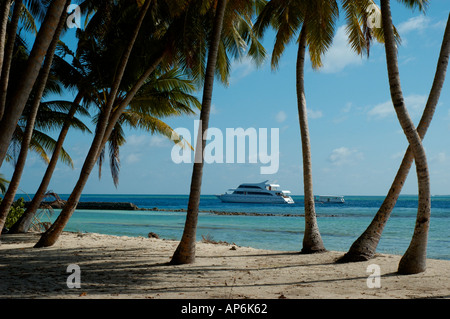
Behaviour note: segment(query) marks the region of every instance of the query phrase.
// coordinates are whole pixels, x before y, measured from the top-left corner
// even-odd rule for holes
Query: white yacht
[[[290,195],[291,191],[280,190],[278,189],[280,186],[276,184],[271,184],[267,181],[259,183],[246,183],[239,185],[239,187],[235,189],[229,189],[225,194],[215,195],[223,202],[246,203],[268,203],[293,204],[294,202]]]
[[[317,195],[319,196],[314,196],[314,201],[320,203],[345,203],[344,196],[335,196],[321,195]]]

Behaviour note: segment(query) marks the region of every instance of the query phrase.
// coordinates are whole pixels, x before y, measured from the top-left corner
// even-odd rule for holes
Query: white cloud
[[[219,112],[219,111],[215,104],[212,104],[211,106],[210,113],[213,114],[218,114]]]
[[[343,107],[345,108],[342,108],[341,112],[344,113],[348,113],[352,110],[352,106],[353,106],[351,102],[349,102]]]
[[[411,117],[416,117],[420,116],[426,104],[427,100],[427,96],[421,95],[411,94],[413,95],[406,96],[404,99],[405,104]],[[395,111],[391,100],[378,104],[369,110],[368,115],[373,118],[379,119],[383,119],[391,116],[395,116]]]
[[[232,69],[231,74],[229,82],[230,82],[230,85],[237,82],[242,79],[246,77],[256,70],[257,68],[256,63],[250,57],[246,56],[245,56],[240,59],[236,60],[232,62],[231,71]]]
[[[146,141],[147,137],[144,135],[132,135],[127,138],[127,144],[130,146],[142,146]]]
[[[448,158],[445,152],[440,152],[436,155],[431,157],[430,161],[433,162],[442,164],[446,162]]]
[[[279,111],[276,115],[275,118],[278,123],[280,123],[284,122],[287,118],[287,114],[283,111]]]
[[[333,165],[338,166],[342,166],[342,165],[355,163],[358,160],[362,160],[364,156],[361,152],[355,149],[350,149],[346,147],[341,147],[333,150],[328,158],[328,159]]]
[[[398,160],[398,159],[402,159],[404,157],[405,153],[406,152],[398,152],[396,153],[392,155],[391,154],[391,159]]]
[[[168,145],[168,140],[166,137],[154,135],[155,136],[151,136],[149,143],[150,146],[157,147],[162,147]]]
[[[125,159],[125,162],[128,164],[133,164],[139,162],[141,159],[140,154],[133,153],[128,155],[127,155]]]
[[[322,59],[323,66],[320,70],[325,73],[336,73],[341,71],[348,66],[355,65],[361,65],[363,62],[362,57],[356,54],[351,48],[348,44],[348,37],[345,30],[345,26],[338,27],[338,29],[334,38],[332,46]]]
[[[394,115],[395,110],[394,112],[391,99],[389,101],[378,104],[374,107],[368,112],[369,116],[377,118],[384,118],[389,116]]]
[[[318,110],[317,111],[315,110],[309,109],[307,110],[308,116],[308,118],[313,119],[321,118],[323,115],[322,111]]]
[[[404,35],[410,32],[415,31],[422,31],[429,26],[430,19],[424,15],[420,15],[416,17],[413,17],[404,22],[399,24],[397,28],[397,29],[400,34],[400,35]]]
[[[132,135],[128,137],[127,136],[127,141],[126,145],[133,148],[134,149],[140,149],[150,147],[161,147],[169,145],[168,141],[170,140],[167,137],[158,135]]]

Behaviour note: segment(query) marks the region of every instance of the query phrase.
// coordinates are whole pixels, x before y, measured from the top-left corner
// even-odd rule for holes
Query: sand
[[[177,241],[138,237],[121,237],[91,233],[85,234],[64,232],[57,243],[51,247],[37,249],[33,247],[40,235],[36,233],[17,235],[2,235],[0,247],[0,298],[33,298],[46,299],[66,298],[124,299],[133,298],[166,299],[295,299],[321,298],[342,299],[368,299],[373,298],[392,299],[431,298],[450,298],[450,261],[428,259],[426,272],[413,275],[400,275],[396,273],[400,256],[380,254],[370,261],[344,264],[334,264],[335,259],[342,256],[342,252],[331,251],[312,255],[304,255],[293,252],[270,251],[224,244],[198,243],[195,264],[173,266],[168,264],[177,245]],[[80,280],[80,288],[68,288],[67,281],[74,283],[77,276]],[[79,273],[66,270],[71,263],[79,266]],[[380,272],[381,277],[375,278],[376,270]]]

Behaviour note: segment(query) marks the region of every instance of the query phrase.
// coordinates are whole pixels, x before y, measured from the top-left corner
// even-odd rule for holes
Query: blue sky
[[[313,163],[313,186],[315,194],[366,195],[386,195],[407,147],[407,142],[396,117],[391,103],[385,61],[384,46],[373,43],[370,58],[356,56],[347,45],[343,21],[339,21],[332,49],[324,57],[324,67],[318,71],[313,70],[308,60],[305,76],[305,80]],[[257,69],[248,59],[234,62],[230,85],[225,87],[217,81],[214,88],[210,127],[220,128],[225,136],[226,128],[256,128],[279,128],[279,170],[273,175],[260,175],[261,162],[239,164],[221,163],[205,164],[202,188],[202,194],[219,194],[244,182],[273,181],[295,194],[303,194],[301,147],[295,87],[296,42],[292,42],[287,48],[276,71],[271,70],[269,60]],[[107,165],[103,169],[102,179],[99,181],[97,167],[92,173],[83,193],[114,194],[189,194],[192,164],[184,163],[176,164],[171,160],[172,142],[164,137],[134,130],[127,132],[127,144],[121,148],[120,185],[115,189]],[[443,34],[450,8],[449,0],[432,0],[426,14],[409,10],[392,0],[393,18],[403,40],[399,50],[399,64],[403,93],[412,119],[417,124],[424,108],[433,79]],[[424,141],[431,175],[432,194],[450,194],[450,85],[447,77],[434,118]],[[70,131],[65,146],[74,161],[74,170],[59,163],[49,189],[62,194],[71,193],[93,136]],[[35,154],[30,153],[20,187],[24,193],[35,193],[46,166]],[[170,118],[165,121],[174,128],[187,128],[194,135],[194,122],[199,116],[187,116],[180,118]],[[414,167],[410,173],[402,194],[418,194]],[[267,51],[271,53],[275,34],[269,31],[263,41]],[[12,167],[6,163],[2,169],[4,176],[11,177]]]

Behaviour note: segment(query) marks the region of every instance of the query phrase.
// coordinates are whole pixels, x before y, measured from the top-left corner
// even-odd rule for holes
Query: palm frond
[[[24,134],[24,127],[17,125],[10,143],[8,147],[6,161],[10,163],[15,167],[18,159]],[[46,152],[44,147],[41,145],[39,145],[39,141],[35,138],[34,131],[33,132],[32,138],[30,142],[29,149],[35,152],[44,162],[48,163],[49,159]]]
[[[35,128],[46,131],[57,130],[61,129],[64,124],[68,121],[71,127],[79,130],[84,133],[91,133],[91,130],[79,119],[75,117],[69,119],[67,113],[63,112],[41,109],[38,113],[36,119]]]
[[[34,19],[33,15],[30,12],[25,6],[22,6],[21,15],[20,13],[21,26],[26,30],[33,33],[35,35],[38,33],[37,28]]]
[[[41,155],[41,156],[48,164],[49,160],[46,152],[52,152],[55,148],[56,142],[53,138],[46,134],[40,131],[35,129],[33,132],[32,139],[30,143],[30,147],[36,152]],[[59,157],[60,161],[73,168],[73,162],[71,158],[64,148],[62,148]]]
[[[153,134],[157,133],[162,135],[172,140],[176,144],[177,144],[183,148],[188,146],[191,150],[195,150],[190,143],[186,140],[180,136],[167,124],[161,120],[156,117],[152,116],[148,114],[143,114],[132,110],[128,110],[122,114],[122,121],[127,124],[132,128],[145,130]]]
[[[49,101],[41,102],[41,108],[50,110],[51,111],[55,111],[66,112],[66,113],[70,110],[73,105],[73,102],[69,101],[61,100],[51,100],[53,101]],[[77,110],[76,112],[80,115],[88,117],[90,116],[90,114],[86,107],[83,106],[85,105],[79,105],[77,106]]]
[[[101,151],[97,160],[98,172],[98,177],[100,181],[102,173],[102,168],[104,160],[105,154],[105,146]]]
[[[35,16],[40,23],[44,20],[47,10],[48,7],[51,1],[49,0],[24,0],[23,2],[27,7],[34,18]]]
[[[398,0],[398,1],[403,3],[407,6],[412,9],[417,8],[421,11],[424,12],[427,10],[430,0]]]
[[[308,35],[307,40],[312,66],[316,69],[322,66],[321,58],[331,46],[334,38],[335,24],[339,16],[339,11],[336,1],[321,0],[319,1],[313,1],[314,5],[308,8],[308,17],[306,22]]]
[[[7,184],[8,184],[11,182],[5,179],[3,174],[0,174],[0,192],[1,194],[5,194],[7,188]]]
[[[124,133],[120,125],[116,124],[108,140],[109,155],[110,161],[110,166],[111,174],[115,187],[117,187],[119,183],[120,163],[120,148],[125,142]]]

